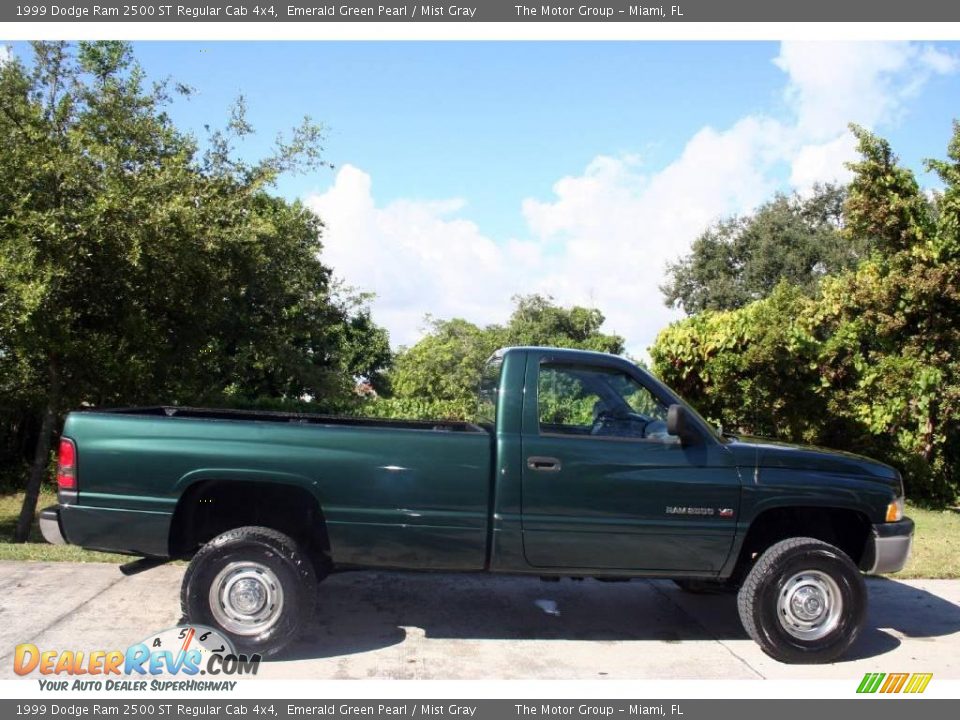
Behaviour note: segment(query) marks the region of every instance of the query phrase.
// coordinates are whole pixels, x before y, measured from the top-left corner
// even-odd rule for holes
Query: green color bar
[[[875,693],[878,689],[885,676],[885,673],[866,673],[863,678],[856,692],[859,693]]]

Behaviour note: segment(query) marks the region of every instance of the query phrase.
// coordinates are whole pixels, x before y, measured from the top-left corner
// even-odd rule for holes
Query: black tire
[[[735,592],[736,588],[728,582],[715,580],[682,578],[683,579],[674,579],[673,582],[683,591],[687,593],[704,595],[723,594]]]
[[[295,541],[282,533],[265,527],[245,526],[225,532],[207,543],[193,557],[184,576],[181,588],[181,609],[188,622],[212,627],[221,631],[232,640],[237,651],[247,654],[257,653],[264,657],[274,655],[295,638],[303,625],[311,619],[315,605],[318,581],[313,562],[300,549]],[[218,590],[229,585],[219,578],[239,577],[245,571],[262,580],[253,580],[253,586],[261,582],[258,592],[265,598],[263,611],[268,618],[258,625],[240,615],[230,616],[224,603],[214,609],[211,588],[216,581]],[[235,624],[245,625],[239,632]]]
[[[830,544],[811,538],[798,537],[782,541],[769,548],[756,562],[744,581],[738,596],[738,610],[744,628],[766,654],[784,663],[828,663],[843,655],[855,641],[864,624],[867,604],[866,586],[860,571],[845,553]],[[784,606],[790,607],[791,588],[802,588],[809,578],[817,579],[828,589],[828,597],[839,596],[841,604],[833,603],[835,613],[832,620],[823,620],[809,638],[797,636],[796,624],[790,632],[791,619],[796,620],[796,614],[781,609],[781,593],[786,599]],[[804,596],[793,594],[800,601]]]

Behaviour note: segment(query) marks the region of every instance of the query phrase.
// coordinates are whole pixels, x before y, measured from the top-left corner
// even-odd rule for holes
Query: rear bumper
[[[897,522],[877,524],[873,525],[861,565],[861,569],[868,574],[892,573],[901,570],[907,562],[910,554],[914,532],[914,523],[909,517]]]
[[[170,524],[172,513],[110,508],[73,504],[62,504],[44,509],[40,515],[40,526],[44,539],[51,543],[76,545],[86,549],[106,552],[153,557],[168,557]]]
[[[60,511],[59,506],[53,506],[44,509],[40,512],[39,523],[42,536],[48,543],[61,545],[66,543],[62,530],[60,522]]]

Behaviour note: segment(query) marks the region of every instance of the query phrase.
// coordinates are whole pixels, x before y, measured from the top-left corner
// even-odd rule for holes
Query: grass
[[[908,506],[907,513],[916,523],[917,527],[911,558],[905,569],[892,577],[899,578],[960,578],[960,513],[949,510],[937,511]],[[35,520],[28,543],[18,544],[12,542],[14,530],[22,502],[23,492],[0,495],[0,560],[25,560],[123,563],[132,559],[127,556],[84,550],[70,545],[57,546],[44,543]],[[39,509],[56,503],[56,495],[51,489],[45,487],[38,504]]]
[[[895,578],[960,578],[960,512],[953,510],[929,510],[907,505],[906,514],[916,522],[916,528],[911,557],[903,571],[893,576]]]
[[[91,551],[70,545],[52,545],[44,542],[35,516],[28,543],[16,543],[12,542],[24,495],[23,491],[9,494],[0,495],[0,560],[68,561],[79,562],[96,562],[123,563],[133,559],[128,556]],[[38,510],[57,503],[55,492],[49,488],[43,488],[38,505]]]

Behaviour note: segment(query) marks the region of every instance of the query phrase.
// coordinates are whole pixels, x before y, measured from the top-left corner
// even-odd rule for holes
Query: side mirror
[[[695,441],[698,436],[694,428],[690,422],[689,417],[685,406],[678,404],[671,404],[668,409],[667,424],[667,430],[668,434],[678,437],[684,444]]]

